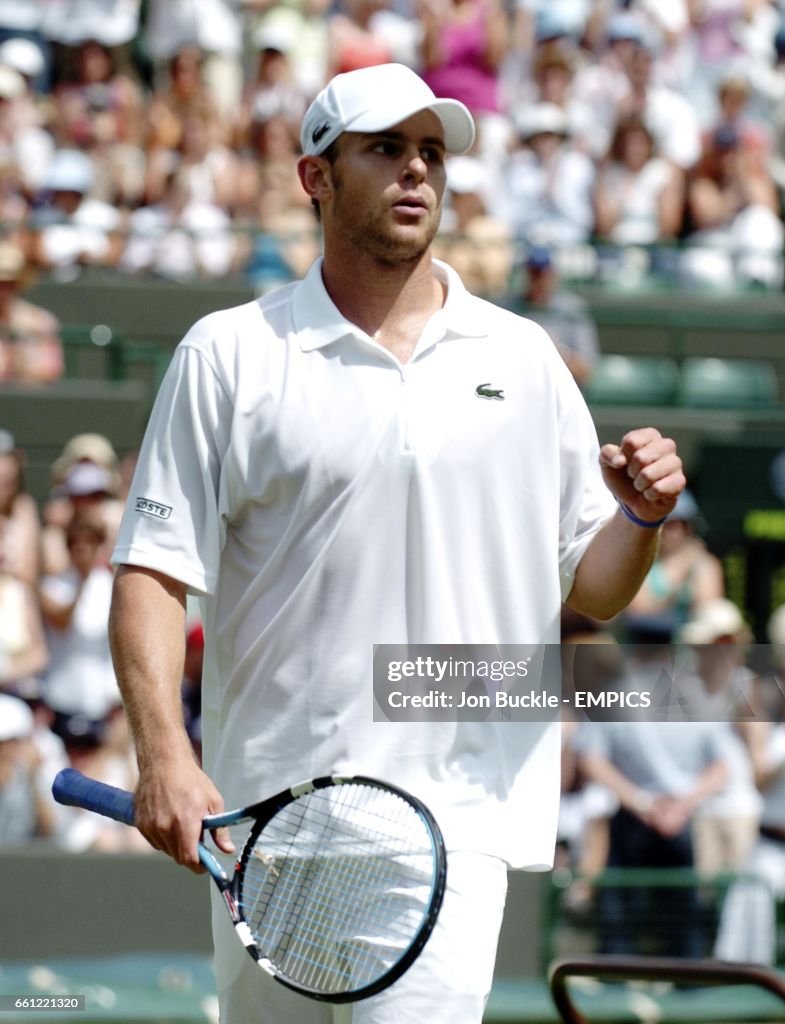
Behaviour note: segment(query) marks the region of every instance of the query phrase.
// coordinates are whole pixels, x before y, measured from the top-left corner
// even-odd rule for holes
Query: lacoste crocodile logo
[[[490,382],[478,385],[475,392],[479,397],[501,401],[505,400],[502,389],[494,389],[490,387]]]

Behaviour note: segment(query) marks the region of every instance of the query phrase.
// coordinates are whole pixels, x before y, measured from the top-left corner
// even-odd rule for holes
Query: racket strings
[[[312,791],[284,808],[267,824],[246,856],[241,896],[243,912],[259,947],[278,969],[296,983],[327,992],[339,992],[366,985],[385,973],[409,947],[419,931],[429,906],[433,872],[431,835],[415,810],[405,801],[391,793],[358,783]]]

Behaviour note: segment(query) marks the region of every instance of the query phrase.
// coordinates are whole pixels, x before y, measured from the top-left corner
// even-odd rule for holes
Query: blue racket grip
[[[132,793],[91,779],[74,769],[66,768],[58,773],[52,785],[52,792],[55,800],[60,804],[80,807],[132,826],[134,825],[134,799]]]

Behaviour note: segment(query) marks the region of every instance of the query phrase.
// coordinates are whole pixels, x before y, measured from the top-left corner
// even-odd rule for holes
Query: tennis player
[[[468,294],[454,271],[430,256],[445,191],[445,157],[472,147],[473,119],[460,102],[437,98],[413,72],[396,64],[338,75],[316,98],[303,119],[298,176],[321,215],[325,250],[304,279],[244,305],[208,315],[191,329],[177,349],[153,411],[114,555],[117,572],[111,621],[114,658],[138,750],[137,823],[152,844],[195,871],[202,816],[257,800],[303,778],[331,772],[362,772],[395,782],[421,797],[439,820],[449,850],[448,887],[437,928],[414,966],[383,994],[339,1009],[298,997],[265,978],[236,941],[221,907],[213,915],[222,1024],[439,1024],[479,1024],[491,982],[509,866],[545,870],[552,862],[558,806],[559,729],[548,723],[431,722],[414,724],[372,723],[372,644],[557,643],[562,599],[579,612],[606,619],[624,607],[639,587],[657,548],[658,529],[685,483],[674,442],[651,428],[638,429],[600,450],[588,409],[553,344],[539,326]],[[201,597],[205,629],[203,696],[204,771],[194,761],[180,709],[186,595]],[[217,835],[222,850],[232,850],[227,835]]]

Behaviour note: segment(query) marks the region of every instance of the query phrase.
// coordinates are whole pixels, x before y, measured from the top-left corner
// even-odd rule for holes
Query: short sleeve
[[[193,594],[211,593],[217,584],[219,559],[224,535],[219,509],[220,474],[231,428],[233,407],[227,383],[220,377],[211,358],[208,328],[201,322],[191,330],[176,351],[157,396],[144,437],[112,559],[114,564],[129,564],[155,569],[185,584]]]

